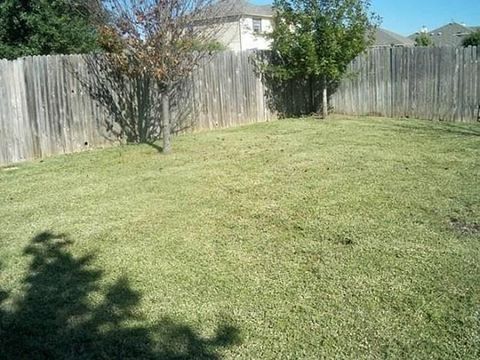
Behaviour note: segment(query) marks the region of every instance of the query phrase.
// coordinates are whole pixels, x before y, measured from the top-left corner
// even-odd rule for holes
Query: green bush
[[[480,46],[480,30],[479,30],[475,32],[474,32],[469,35],[463,40],[462,44],[464,47],[473,46]]]
[[[429,47],[434,45],[433,41],[430,36],[426,33],[420,33],[415,39],[415,46],[424,47]]]

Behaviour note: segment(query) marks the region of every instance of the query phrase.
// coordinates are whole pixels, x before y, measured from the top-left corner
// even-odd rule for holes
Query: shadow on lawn
[[[469,124],[440,122],[420,123],[415,123],[406,121],[402,124],[396,124],[391,127],[401,132],[406,132],[410,133],[415,132],[421,132],[425,134],[432,135],[441,135],[472,136],[480,136],[480,126],[472,123]]]
[[[101,290],[98,283],[102,276],[102,271],[94,269],[90,266],[94,256],[75,257],[66,250],[72,242],[65,236],[45,232],[36,236],[25,250],[25,255],[32,257],[28,273],[23,281],[26,291],[23,297],[14,303],[13,310],[7,311],[0,309],[0,354],[2,359],[110,359],[114,358],[157,359],[220,359],[217,349],[238,343],[239,339],[238,329],[225,323],[221,324],[212,338],[202,338],[190,326],[165,318],[157,324],[150,327],[136,326],[130,325],[141,319],[135,310],[141,298],[140,293],[132,289],[127,278],[121,278],[107,289],[103,301],[96,306],[92,306],[89,301],[90,293]],[[8,299],[8,294],[0,290],[0,304]]]

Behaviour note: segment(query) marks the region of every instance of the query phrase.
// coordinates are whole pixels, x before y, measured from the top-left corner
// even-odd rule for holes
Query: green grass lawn
[[[480,126],[403,120],[337,117],[330,120],[286,120],[226,130],[184,135],[175,139],[173,155],[165,156],[149,145],[119,147],[47,159],[0,170],[0,358],[15,359],[183,358],[270,359],[365,358],[478,359],[480,355]]]

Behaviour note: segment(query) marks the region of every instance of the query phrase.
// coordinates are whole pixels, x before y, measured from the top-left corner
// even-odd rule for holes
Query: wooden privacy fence
[[[122,95],[107,86],[102,96],[96,96],[93,91],[100,81],[95,75],[96,68],[91,56],[58,56],[29,57],[13,61],[0,60],[0,165],[57,154],[79,151],[87,148],[107,145],[119,140],[118,133],[112,126],[118,116],[123,117],[128,106],[119,106]],[[349,74],[330,98],[335,112],[357,115],[375,115],[455,121],[478,121],[480,101],[480,73],[479,50],[471,48],[373,48],[357,58],[349,67]],[[320,93],[313,82],[304,81],[282,86],[261,78],[251,52],[226,52],[217,55],[198,69],[178,87],[172,99],[172,117],[176,131],[220,128],[273,119],[278,113],[290,115],[309,113],[315,104],[315,94]],[[142,98],[138,91],[125,92],[123,100]],[[161,128],[161,118],[152,127],[157,133]]]
[[[354,115],[376,115],[394,117],[408,117],[432,120],[467,122],[478,121],[480,107],[480,50],[475,47],[461,48],[410,48],[395,47],[391,48],[372,48],[351,63],[348,70],[349,76],[342,81],[330,100],[336,112]]]
[[[98,97],[92,95],[92,89],[99,81],[91,71],[92,56],[67,55],[27,57],[13,61],[0,60],[0,166],[24,160],[46,157],[54,154],[69,153],[110,144],[118,139],[107,124],[112,123],[114,112],[111,105]],[[171,111],[175,128],[180,131],[191,127],[196,130],[229,127],[253,122],[268,121],[274,117],[266,103],[266,90],[257,72],[248,52],[240,53],[226,52],[217,55],[203,66],[199,67],[178,89],[173,98]],[[119,98],[114,89],[110,89],[113,94],[109,98],[114,102]]]

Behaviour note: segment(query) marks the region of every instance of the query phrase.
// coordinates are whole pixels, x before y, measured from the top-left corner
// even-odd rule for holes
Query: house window
[[[253,18],[253,32],[259,34],[262,32],[262,23],[261,18]]]

